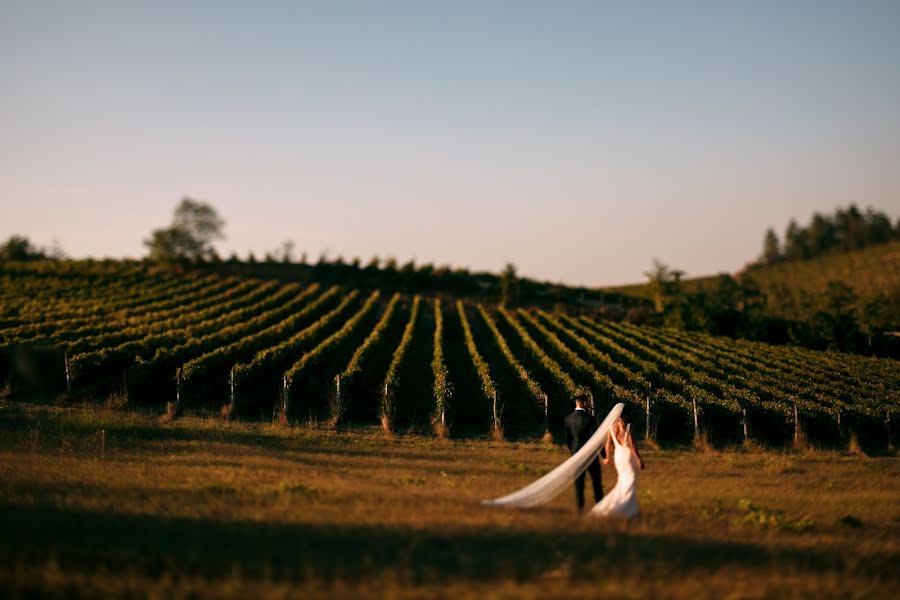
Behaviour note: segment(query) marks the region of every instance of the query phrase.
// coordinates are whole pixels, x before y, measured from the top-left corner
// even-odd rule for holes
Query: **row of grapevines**
[[[611,380],[620,386],[636,394],[646,394],[650,388],[650,382],[642,375],[634,372],[621,363],[615,361],[607,354],[600,351],[577,333],[563,325],[557,318],[543,311],[539,310],[537,314],[538,319],[555,333],[570,347],[585,354],[595,366],[603,372],[608,373]]]
[[[236,341],[216,347],[185,362],[178,370],[178,377],[182,386],[186,389],[200,385],[203,380],[221,374],[222,370],[228,370],[240,362],[249,360],[260,351],[296,334],[320,317],[325,311],[330,310],[333,302],[339,295],[340,287],[334,285],[297,312],[288,316],[280,309],[273,310],[274,323],[268,314],[262,315],[249,323],[252,329],[245,329],[239,325],[228,335],[234,334],[238,336]],[[297,299],[297,303],[289,303],[288,310],[295,310],[304,304],[306,300],[319,290],[318,284],[313,284]],[[251,333],[260,327],[265,328]]]
[[[529,392],[532,401],[543,410],[546,421],[547,415],[547,396],[543,391],[539,384],[529,373],[514,355],[492,316],[483,306],[478,304],[478,312],[488,329],[494,342],[500,350],[509,367],[515,373],[519,380]],[[545,420],[545,429],[549,425]]]
[[[557,335],[525,310],[519,309],[518,314],[523,324],[530,328],[548,344],[566,363],[573,371],[585,379],[592,382],[595,388],[603,391],[611,398],[633,403],[640,403],[638,396],[614,382],[609,376],[599,371],[593,366],[583,359],[563,342]]]
[[[737,388],[730,383],[723,373],[719,373],[719,379],[710,375],[710,365],[702,363],[683,353],[673,359],[672,352],[660,351],[656,342],[650,338],[641,343],[637,335],[623,335],[616,329],[608,326],[607,322],[596,322],[598,330],[623,345],[664,367],[670,377],[675,376],[690,385],[692,390],[699,389],[699,394],[691,397],[702,404],[719,406],[736,414],[741,412],[750,400],[746,390]]]
[[[802,370],[777,360],[781,348],[764,346],[754,350],[747,349],[738,344],[728,344],[700,335],[683,337],[670,330],[660,330],[655,337],[662,343],[679,348],[690,348],[695,354],[706,357],[712,363],[738,377],[751,381],[775,394],[777,389],[791,399],[800,399],[803,408],[815,412],[833,412],[837,415],[841,411],[860,412],[864,414],[877,413],[884,397],[871,389],[871,382],[862,379],[841,381],[836,378],[825,380],[810,370]]]
[[[538,345],[514,316],[509,313],[505,308],[499,307],[498,313],[503,321],[516,333],[524,348],[543,369],[550,378],[563,393],[568,396],[571,401],[581,390],[559,364],[554,360]],[[544,429],[549,431],[549,397],[545,393],[544,400]]]
[[[219,318],[214,330],[204,335],[193,336],[187,341],[178,345],[159,348],[149,358],[139,357],[137,363],[150,372],[170,371],[181,365],[186,361],[256,332],[281,320],[304,306],[319,289],[318,283],[303,289],[301,285],[294,283],[282,286],[274,293],[249,306],[237,307]]]
[[[601,349],[615,361],[625,365],[630,371],[638,373],[645,380],[649,382],[651,387],[647,391],[654,390],[654,399],[673,405],[684,410],[691,410],[692,404],[683,397],[680,390],[667,389],[665,384],[670,383],[654,363],[644,359],[627,349],[609,339],[605,339],[578,319],[565,315],[560,315],[560,322],[584,338],[599,351]]]
[[[233,377],[235,388],[235,396],[239,395],[239,389],[243,386],[247,386],[254,380],[264,377],[268,374],[283,372],[288,363],[292,358],[306,352],[322,335],[326,333],[336,324],[343,320],[354,306],[359,295],[359,290],[354,290],[345,295],[336,308],[319,318],[316,322],[277,344],[259,351],[248,362],[235,364],[233,371]]]
[[[185,297],[191,298],[207,293],[211,287],[221,287],[223,279],[215,274],[200,278],[190,278],[160,295],[150,298],[152,292],[146,295],[142,294],[132,298],[115,308],[119,310],[129,310],[145,304],[150,300],[154,303],[153,311],[179,305],[185,302]],[[107,317],[113,307],[108,298],[95,298],[89,302],[72,305],[66,298],[55,304],[37,303],[33,306],[22,306],[22,314],[27,314],[32,321],[51,320],[68,318]]]
[[[49,333],[35,335],[31,337],[22,336],[12,341],[23,343],[47,343],[64,344],[70,353],[75,354],[117,345],[140,338],[182,327],[196,321],[208,319],[231,309],[234,305],[254,301],[278,285],[272,282],[260,286],[258,282],[253,280],[241,282],[236,281],[237,285],[223,286],[205,290],[202,295],[184,297],[180,300],[187,303],[168,309],[156,309],[159,305],[153,302],[146,304],[140,316],[135,315],[123,320],[106,319],[101,321],[93,319],[79,326],[57,326],[55,321],[47,325]],[[226,285],[231,282],[223,281]]]
[[[158,350],[186,343],[193,338],[215,331],[242,318],[241,308],[249,302],[257,301],[278,284],[272,283],[262,286],[262,290],[254,290],[232,303],[223,303],[181,318],[132,329],[123,342],[117,344],[120,333],[107,334],[77,340],[68,347],[73,354],[70,360],[71,374],[76,378],[89,378],[91,373],[99,369],[104,370],[126,368],[140,359],[153,356]],[[90,349],[79,352],[85,346]],[[222,315],[223,310],[230,311]]]
[[[691,339],[692,343],[716,353],[724,353],[741,358],[747,367],[755,370],[780,371],[801,382],[814,382],[838,390],[853,390],[871,397],[882,398],[885,394],[884,382],[895,381],[898,363],[890,359],[872,359],[837,353],[808,351],[798,352],[793,347],[775,346],[740,340],[725,341],[705,334],[696,334]],[[662,330],[660,335],[684,341],[675,331]]]
[[[285,416],[291,417],[295,411],[291,408],[298,384],[305,379],[313,376],[326,360],[353,339],[357,332],[377,309],[380,292],[376,290],[372,292],[358,312],[348,319],[341,328],[323,340],[313,348],[305,353],[284,372],[284,386],[282,398],[282,410]]]
[[[354,389],[356,381],[363,373],[368,361],[386,332],[396,312],[401,299],[401,293],[395,293],[388,304],[383,314],[372,331],[354,353],[348,363],[336,378],[338,382],[337,397],[332,410],[331,421],[332,425],[336,424],[343,416],[348,399],[346,391]]]
[[[464,335],[465,344],[479,380],[480,386],[484,400],[492,405],[492,425],[494,432],[499,432],[501,428],[497,407],[497,395],[495,386],[491,376],[489,366],[477,348],[465,310],[463,302],[459,299],[456,304]]]
[[[667,357],[658,355],[641,346],[634,343],[631,339],[612,336],[598,328],[597,324],[589,320],[584,320],[594,328],[595,341],[602,345],[614,344],[627,350],[654,364],[655,368],[663,373],[662,386],[672,392],[673,396],[683,398],[694,416],[694,430],[695,436],[700,436],[700,414],[705,406],[715,406],[721,403],[720,399],[706,388],[695,384],[697,378],[687,374],[681,366]],[[729,402],[730,409],[737,413],[741,410],[740,405],[735,402]]]
[[[392,431],[394,426],[396,411],[395,395],[400,383],[400,371],[412,342],[415,331],[420,309],[421,297],[417,294],[414,298],[410,317],[388,368],[383,387],[381,407],[381,417],[382,427],[387,431]]]
[[[145,347],[155,350],[157,345],[154,340],[156,335],[182,335],[185,339],[214,330],[223,325],[229,324],[229,316],[239,309],[260,302],[279,285],[275,282],[268,282],[260,285],[255,282],[249,286],[238,286],[237,296],[231,294],[229,289],[215,296],[215,301],[211,303],[205,300],[187,305],[194,310],[160,311],[159,315],[170,315],[165,318],[151,319],[147,322],[104,333],[102,329],[96,333],[91,334],[92,328],[81,329],[81,336],[71,341],[62,340],[70,353],[97,351],[125,344],[142,351],[141,355],[148,356]]]
[[[688,345],[666,343],[657,336],[652,336],[633,326],[623,326],[610,322],[597,324],[609,333],[615,332],[649,348],[658,356],[687,367],[686,371],[696,380],[704,381],[715,378],[721,394],[737,398],[742,408],[754,404],[766,404],[780,412],[789,411],[791,406],[799,403],[807,410],[814,412],[824,412],[832,408],[835,399],[827,395],[816,400],[813,388],[801,386],[783,373],[778,373],[776,378],[770,379],[759,373],[748,373],[741,364],[728,361],[727,357],[708,355]],[[677,355],[677,362],[667,357]],[[717,384],[709,384],[710,390]]]
[[[434,302],[435,322],[435,329],[433,343],[433,352],[431,364],[433,376],[433,391],[435,402],[435,420],[440,434],[446,433],[446,415],[449,403],[452,396],[452,390],[449,378],[449,373],[444,356],[443,321],[443,317],[440,298],[436,298]]]
[[[97,285],[81,282],[82,286],[91,292],[87,300],[80,300],[68,296],[68,291],[60,291],[54,305],[40,295],[17,290],[15,300],[15,325],[11,325],[12,319],[6,320],[0,333],[0,339],[6,339],[28,335],[28,327],[44,324],[61,328],[68,328],[91,322],[105,321],[138,304],[155,301],[165,298],[177,298],[180,291],[193,289],[196,285],[196,280],[175,280],[166,285],[156,286],[137,285],[121,290],[107,286]],[[23,298],[34,299],[32,304],[23,302]]]

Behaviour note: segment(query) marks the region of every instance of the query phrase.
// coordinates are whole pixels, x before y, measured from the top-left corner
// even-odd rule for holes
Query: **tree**
[[[644,273],[649,279],[648,285],[653,299],[656,312],[661,313],[665,309],[667,298],[680,294],[680,283],[683,272],[678,270],[673,270],[658,259],[654,257],[652,269]]]
[[[18,235],[12,235],[7,241],[0,246],[0,260],[26,260],[47,258],[46,252],[43,250],[34,246],[27,237]]]
[[[501,306],[506,307],[515,305],[518,293],[518,286],[517,273],[515,265],[508,262],[500,276],[500,300]]]
[[[887,293],[879,292],[857,302],[856,307],[857,311],[856,318],[860,331],[866,336],[869,349],[872,349],[872,340],[874,336],[888,330],[896,324],[900,308],[897,295],[892,299]]]
[[[824,254],[834,249],[837,245],[837,233],[834,224],[831,219],[816,212],[807,231],[807,240],[811,257]]]
[[[809,258],[809,249],[806,229],[800,227],[793,218],[789,223],[785,234],[784,253],[785,258],[789,260],[804,260]]]
[[[782,257],[780,243],[779,239],[774,229],[770,227],[765,234],[762,259],[765,264],[772,264],[778,261]]]
[[[173,223],[170,227],[154,230],[149,238],[143,241],[149,250],[149,258],[160,263],[200,262],[213,257],[212,241],[225,238],[222,232],[225,223],[213,206],[203,202],[184,197],[174,211]]]

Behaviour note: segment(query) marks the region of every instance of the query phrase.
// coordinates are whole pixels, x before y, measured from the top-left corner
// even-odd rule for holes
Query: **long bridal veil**
[[[607,438],[611,425],[620,415],[624,407],[623,402],[615,405],[585,445],[577,452],[559,466],[536,481],[517,491],[493,500],[483,500],[482,504],[487,505],[517,507],[521,508],[538,506],[551,500],[574,481],[590,464],[599,453]]]

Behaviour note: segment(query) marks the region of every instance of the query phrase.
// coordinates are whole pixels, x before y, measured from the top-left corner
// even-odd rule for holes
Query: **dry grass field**
[[[669,598],[900,598],[900,460],[894,456],[869,457],[848,453],[735,449],[731,451],[643,450],[647,466],[638,483],[642,516],[630,523],[597,521],[577,516],[570,493],[537,510],[515,511],[479,506],[479,500],[514,490],[560,463],[568,454],[559,446],[474,440],[443,440],[413,435],[387,437],[373,430],[331,431],[221,422],[212,418],[183,418],[167,424],[148,414],[88,408],[53,408],[0,402],[0,597],[252,598],[314,597],[465,598],[646,597]],[[604,468],[605,488],[615,484],[614,470]]]

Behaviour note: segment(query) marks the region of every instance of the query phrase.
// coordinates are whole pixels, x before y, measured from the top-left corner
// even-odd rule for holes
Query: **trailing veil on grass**
[[[559,466],[536,481],[517,491],[502,497],[492,500],[483,500],[482,504],[486,505],[524,508],[538,506],[551,500],[572,483],[580,474],[584,472],[598,454],[605,443],[612,424],[621,414],[624,408],[624,404],[620,403],[615,405],[585,445],[577,452]]]

